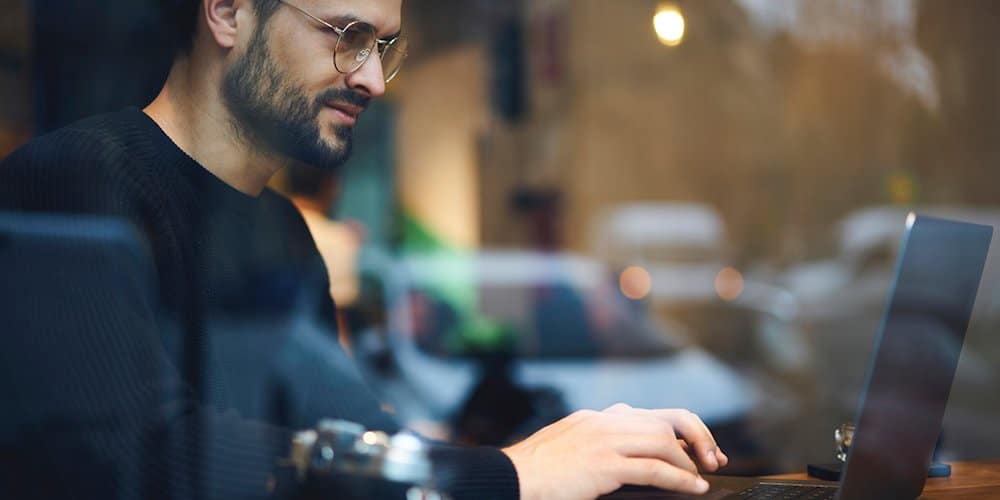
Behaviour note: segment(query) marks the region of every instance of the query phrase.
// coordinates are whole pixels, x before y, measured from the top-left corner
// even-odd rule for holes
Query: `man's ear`
[[[203,7],[209,33],[214,41],[221,47],[228,49],[233,48],[237,40],[237,30],[238,22],[237,15],[241,9],[250,9],[248,0],[203,0]],[[241,22],[246,17],[241,16]]]

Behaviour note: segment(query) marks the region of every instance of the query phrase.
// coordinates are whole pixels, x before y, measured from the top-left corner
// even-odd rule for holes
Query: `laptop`
[[[910,214],[906,221],[906,229],[888,300],[875,344],[855,423],[856,431],[840,482],[767,480],[760,478],[710,477],[712,488],[705,496],[680,495],[644,488],[624,488],[606,497],[618,499],[663,498],[759,498],[915,499],[921,494],[943,419],[960,354],[980,283],[993,232],[992,227]]]

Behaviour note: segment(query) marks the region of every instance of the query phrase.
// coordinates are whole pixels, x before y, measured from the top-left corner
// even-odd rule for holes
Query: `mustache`
[[[367,109],[371,101],[371,97],[359,93],[348,89],[343,89],[333,88],[322,92],[318,96],[316,101],[318,105],[324,105],[331,102],[340,102],[361,108],[362,110]]]

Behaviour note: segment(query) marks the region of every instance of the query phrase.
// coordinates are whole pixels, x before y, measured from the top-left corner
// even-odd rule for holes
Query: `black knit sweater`
[[[181,368],[168,373],[195,403],[166,405],[174,410],[162,418],[160,433],[167,436],[196,418],[204,423],[199,439],[203,448],[198,458],[184,445],[192,440],[165,440],[174,443],[152,472],[180,498],[197,488],[203,498],[241,498],[267,496],[266,486],[276,459],[285,452],[291,432],[284,429],[311,425],[304,420],[323,417],[346,419],[393,432],[398,424],[385,413],[343,354],[334,352],[338,370],[317,385],[293,369],[274,370],[266,384],[286,387],[288,394],[275,397],[284,405],[298,405],[292,418],[267,403],[267,409],[239,418],[223,411],[230,407],[224,394],[205,373],[206,353],[214,343],[213,325],[231,318],[277,317],[297,310],[304,289],[324,293],[321,307],[332,307],[321,258],[298,211],[284,198],[268,189],[258,197],[247,196],[221,181],[178,148],[153,120],[138,109],[130,108],[119,112],[91,118],[35,139],[0,162],[0,210],[114,216],[124,218],[136,226],[154,258],[164,321],[151,319],[149,327],[164,346],[165,357]],[[446,488],[457,498],[517,498],[517,477],[511,462],[498,449],[439,446],[434,451],[435,465]],[[210,461],[211,473],[178,469],[207,466]],[[163,331],[163,324],[176,325],[177,337]],[[117,360],[79,360],[83,363],[113,363]]]

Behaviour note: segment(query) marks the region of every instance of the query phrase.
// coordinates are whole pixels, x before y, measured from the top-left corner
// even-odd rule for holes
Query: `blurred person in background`
[[[351,347],[351,326],[347,320],[347,311],[353,311],[358,301],[360,284],[358,264],[358,255],[364,240],[364,227],[358,223],[335,221],[328,215],[335,202],[340,189],[339,179],[334,171],[299,164],[290,166],[286,171],[286,189],[291,201],[299,210],[322,258],[328,274],[330,294],[336,306],[336,316],[335,321],[341,345],[348,351]]]
[[[358,298],[357,256],[364,241],[364,227],[357,223],[336,221],[328,215],[331,208],[334,204],[340,187],[334,172],[304,165],[294,165],[287,170],[287,190],[291,201],[299,210],[313,238],[327,268],[330,281],[330,293],[338,307],[343,308],[352,306]]]
[[[187,335],[204,331],[207,314],[221,298],[244,288],[262,308],[286,299],[293,289],[281,277],[326,281],[315,275],[320,256],[304,221],[289,201],[265,187],[274,174],[294,162],[334,171],[350,156],[352,128],[372,99],[380,97],[405,58],[406,44],[401,35],[401,0],[171,0],[167,12],[177,30],[178,52],[161,94],[145,109],[132,108],[82,121],[31,141],[0,163],[0,210],[110,215],[130,220],[145,238],[154,256],[162,300]],[[505,449],[436,447],[432,455],[444,488],[456,498],[594,498],[630,483],[703,494],[710,486],[699,474],[718,470],[729,462],[702,421],[686,410],[646,410],[617,405],[602,411],[580,411]],[[340,357],[343,378],[327,382],[337,389],[307,396],[326,416],[354,420],[364,425],[393,432],[396,425],[353,372],[346,357]],[[244,497],[265,495],[266,476],[240,464],[256,453],[267,462],[259,431],[239,435],[239,426],[218,424],[233,433],[219,450],[225,473],[242,475],[229,491],[217,484],[206,485],[205,496]],[[251,264],[266,254],[275,273],[255,270]],[[184,383],[200,384],[190,376],[198,370],[184,365]],[[292,373],[287,383],[294,392],[298,381]],[[161,465],[172,467],[169,456]]]

